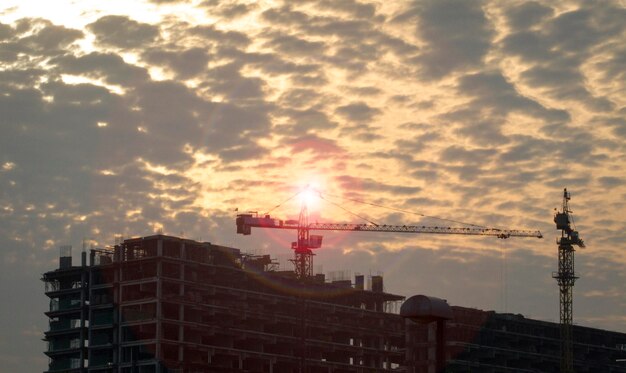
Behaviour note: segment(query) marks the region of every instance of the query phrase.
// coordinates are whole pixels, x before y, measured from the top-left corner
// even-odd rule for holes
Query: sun
[[[301,204],[306,204],[308,209],[315,209],[319,206],[320,202],[320,193],[314,185],[308,184],[302,190],[299,195]]]

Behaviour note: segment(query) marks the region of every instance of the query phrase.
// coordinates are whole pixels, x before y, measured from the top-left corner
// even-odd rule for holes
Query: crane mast
[[[292,243],[292,248],[294,251],[294,259],[290,260],[294,263],[295,273],[297,278],[307,278],[312,276],[312,258],[314,254],[311,249],[313,248],[317,248],[310,240],[310,231],[308,228],[308,211],[306,203],[303,201],[299,217],[297,229],[297,241]]]
[[[569,207],[570,193],[564,188],[563,196],[562,211],[555,214],[554,220],[557,230],[561,230],[561,236],[557,239],[558,249],[558,271],[553,273],[552,277],[556,279],[559,286],[560,294],[560,335],[561,343],[560,350],[561,356],[560,369],[561,373],[574,373],[573,362],[573,287],[577,277],[574,270],[574,245],[584,248],[585,246],[583,241],[579,236],[578,232],[572,229],[573,220],[571,214],[572,212]]]
[[[311,235],[309,231],[335,231],[413,233],[442,234],[489,236],[505,239],[511,237],[530,237],[543,238],[540,231],[485,228],[473,227],[469,228],[459,227],[449,227],[406,225],[351,224],[331,223],[309,223],[306,203],[303,202],[298,220],[284,220],[273,218],[269,215],[260,216],[251,213],[245,214],[238,214],[236,219],[237,233],[250,236],[252,228],[264,228],[297,230],[297,241],[292,243],[291,247],[294,251],[294,259],[290,260],[294,263],[296,278],[303,280],[312,276],[313,249],[321,248],[322,242],[322,235]]]

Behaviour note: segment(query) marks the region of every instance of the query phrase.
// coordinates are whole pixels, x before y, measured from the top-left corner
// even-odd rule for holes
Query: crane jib
[[[380,232],[415,233],[440,234],[473,235],[492,236],[500,238],[519,237],[531,237],[542,238],[541,231],[518,230],[487,228],[440,227],[435,226],[391,225],[355,224],[319,223],[309,223],[305,229],[310,230],[349,231]],[[237,233],[246,235],[251,234],[251,227],[264,228],[287,229],[296,229],[300,228],[297,221],[291,220],[282,220],[272,218],[268,215],[261,217],[254,216],[250,214],[242,214],[237,216]]]

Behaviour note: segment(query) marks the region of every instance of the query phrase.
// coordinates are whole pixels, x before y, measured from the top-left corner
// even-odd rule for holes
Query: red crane
[[[256,213],[238,214],[236,220],[237,234],[250,235],[252,228],[265,228],[297,230],[297,241],[293,242],[291,247],[294,251],[294,262],[296,278],[304,279],[312,276],[313,249],[321,248],[322,243],[322,235],[311,235],[309,231],[335,231],[368,232],[420,233],[435,234],[451,234],[460,235],[491,236],[503,239],[511,237],[534,237],[539,238],[543,237],[540,231],[501,229],[481,227],[450,227],[406,225],[353,224],[331,223],[309,223],[307,204],[303,203],[298,220],[284,220],[273,218],[268,214],[260,216]]]

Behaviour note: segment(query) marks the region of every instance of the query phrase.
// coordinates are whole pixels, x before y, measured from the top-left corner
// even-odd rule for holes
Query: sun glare
[[[299,196],[300,198],[300,203],[306,203],[308,210],[315,210],[319,207],[320,203],[320,193],[318,188],[316,184],[307,184],[302,190]]]
[[[317,204],[318,199],[318,195],[317,194],[314,190],[310,189],[306,189],[302,194],[302,200],[310,207],[315,204]]]

